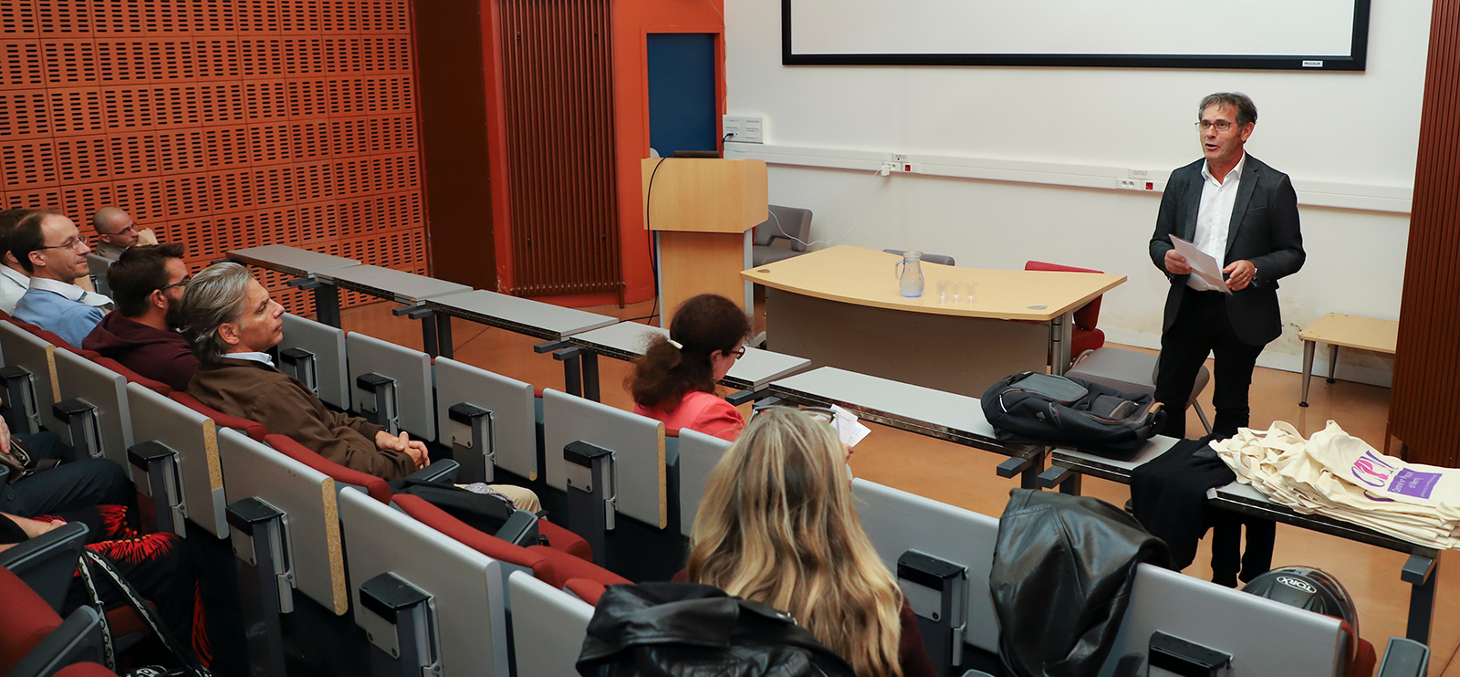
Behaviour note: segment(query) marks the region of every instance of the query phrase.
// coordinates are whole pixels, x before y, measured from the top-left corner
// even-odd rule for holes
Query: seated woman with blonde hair
[[[676,311],[670,324],[669,336],[653,338],[625,384],[636,403],[634,413],[665,422],[667,433],[677,435],[680,429],[686,428],[727,440],[735,440],[744,426],[744,420],[737,409],[715,393],[716,383],[724,377],[744,351],[742,343],[749,335],[751,326],[745,312],[726,297],[702,293],[683,302]]]
[[[917,623],[896,582],[864,532],[843,469],[847,453],[829,424],[788,406],[761,410],[709,475],[691,537],[687,568],[682,574],[688,581],[716,586],[731,595],[762,602],[789,613],[822,643],[848,661],[860,677],[933,677],[935,673],[917,629]]]

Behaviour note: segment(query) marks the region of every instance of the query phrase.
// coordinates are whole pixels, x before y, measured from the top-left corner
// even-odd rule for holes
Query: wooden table
[[[767,287],[767,345],[773,350],[804,356],[816,366],[831,366],[977,398],[1003,376],[1024,371],[1044,371],[1051,363],[1060,374],[1068,363],[1073,312],[1126,280],[1124,275],[1086,273],[972,269],[921,263],[926,283],[922,297],[901,297],[894,267],[903,257],[853,246],[836,246],[741,272],[744,279]],[[938,290],[940,279],[974,284],[973,302],[940,302]]]
[[[1394,355],[1397,345],[1398,322],[1345,314],[1329,313],[1301,331],[1298,336],[1304,343],[1302,392],[1300,406],[1307,407],[1312,366],[1316,344],[1320,342],[1330,344],[1328,383],[1333,383],[1339,346]]]

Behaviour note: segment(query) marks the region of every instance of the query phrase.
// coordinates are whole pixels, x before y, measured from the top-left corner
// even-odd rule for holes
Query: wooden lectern
[[[693,158],[651,158],[641,161],[645,227],[654,232],[659,270],[660,326],[667,327],[675,309],[685,300],[700,293],[716,293],[734,300],[750,313],[752,309],[751,284],[741,280],[740,272],[752,266],[749,230],[767,219],[768,194],[767,171],[764,161]]]

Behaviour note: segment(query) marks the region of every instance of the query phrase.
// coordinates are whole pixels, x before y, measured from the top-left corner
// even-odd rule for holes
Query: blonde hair
[[[758,414],[709,475],[690,541],[687,572],[690,581],[718,586],[731,595],[766,603],[791,614],[828,648],[847,659],[859,677],[902,676],[900,657],[902,595],[893,576],[882,562],[862,528],[844,472],[842,446],[829,426],[794,408],[770,408]]]

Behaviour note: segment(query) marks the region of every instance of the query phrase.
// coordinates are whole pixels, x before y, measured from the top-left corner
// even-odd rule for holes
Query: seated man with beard
[[[106,273],[116,307],[83,340],[82,347],[113,359],[142,376],[165,383],[175,390],[186,391],[190,380],[200,364],[181,335],[173,329],[185,287],[189,279],[183,258],[184,249],[178,244],[136,246],[126,250]]]

